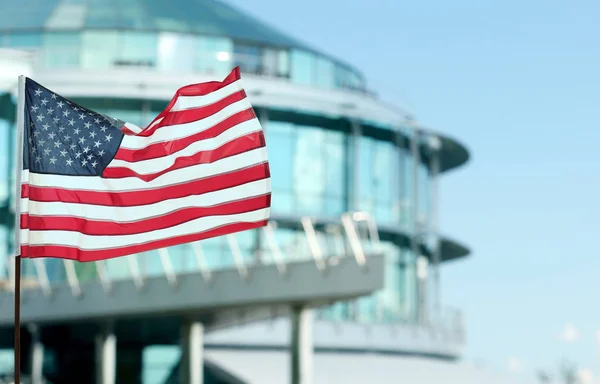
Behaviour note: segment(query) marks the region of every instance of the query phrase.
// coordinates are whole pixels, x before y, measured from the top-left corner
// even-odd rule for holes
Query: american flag
[[[240,83],[239,68],[235,68],[224,80],[190,85],[180,88],[166,108],[147,127],[143,128],[87,109],[26,78],[23,144],[23,163],[21,195],[21,225],[20,240],[22,257],[54,257],[86,261],[99,260],[132,254],[265,226],[270,214],[271,189],[269,168],[263,130]]]

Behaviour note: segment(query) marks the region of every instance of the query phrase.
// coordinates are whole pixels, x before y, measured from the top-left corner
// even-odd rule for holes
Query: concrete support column
[[[111,327],[105,327],[96,337],[96,384],[116,384],[116,363],[117,347],[116,338]]]
[[[312,330],[313,322],[313,309],[305,307],[294,307],[292,310],[290,354],[291,356],[290,366],[291,384],[313,384],[313,355],[314,351],[313,344],[313,334]]]
[[[44,348],[40,338],[40,331],[38,327],[32,324],[29,328],[31,336],[30,360],[31,372],[31,376],[32,384],[43,384],[43,370]]]
[[[203,384],[203,363],[204,327],[200,322],[194,321],[185,321],[182,326],[181,333],[181,345],[182,355],[180,367],[180,384]]]

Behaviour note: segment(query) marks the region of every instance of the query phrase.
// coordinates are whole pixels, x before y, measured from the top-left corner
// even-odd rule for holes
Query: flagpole
[[[23,142],[25,119],[24,120],[25,104],[25,76],[19,75],[18,80],[17,109],[16,114],[16,129],[15,134],[16,138],[15,181],[15,220],[14,233],[15,239],[14,243],[15,267],[14,292],[14,384],[20,384],[21,362],[20,324],[21,268],[21,241],[20,237],[21,195],[21,181],[23,165]]]

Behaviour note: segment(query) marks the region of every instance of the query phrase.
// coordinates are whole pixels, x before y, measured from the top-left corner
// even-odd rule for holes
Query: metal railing
[[[240,238],[246,234],[232,234],[211,240],[220,242],[221,247],[206,246],[204,240],[182,245],[188,249],[183,252],[175,246],[113,259],[86,263],[80,263],[70,260],[44,258],[34,259],[24,259],[23,263],[33,264],[32,273],[23,277],[23,290],[40,290],[45,296],[50,296],[55,285],[67,284],[74,296],[80,296],[82,292],[82,285],[92,282],[100,282],[107,295],[111,290],[113,280],[131,279],[137,289],[141,289],[147,277],[163,276],[171,284],[177,284],[178,274],[199,272],[205,281],[210,281],[214,270],[225,268],[235,268],[242,279],[248,278],[251,266],[258,264],[274,264],[281,275],[286,274],[290,262],[313,260],[318,271],[323,271],[329,266],[328,258],[332,256],[346,256],[345,249],[352,249],[350,255],[360,265],[366,265],[368,252],[363,247],[363,241],[357,228],[359,222],[368,221],[371,229],[371,240],[378,242],[376,223],[363,213],[344,214],[339,223],[330,224],[325,227],[317,228],[313,219],[303,216],[300,221],[301,230],[294,231],[291,243],[285,239],[278,239],[278,223],[274,221],[254,232],[254,236],[259,235],[262,240],[259,249],[254,243],[251,250],[241,244]],[[3,283],[0,277],[0,290],[14,288],[14,274],[9,272],[9,279]],[[226,256],[230,260],[223,263],[211,263],[211,255],[216,252]],[[48,260],[62,264],[62,273],[57,273],[56,267],[50,274],[47,267]],[[8,257],[7,262],[8,271],[12,271],[15,257]],[[182,258],[194,260],[190,265],[184,265],[180,262]],[[148,271],[148,266],[154,267],[159,266],[158,271]],[[256,257],[266,255],[271,257]]]
[[[259,229],[157,250],[103,261],[80,263],[71,260],[51,259],[23,259],[23,265],[29,264],[31,273],[22,277],[22,290],[30,292],[38,291],[49,298],[57,285],[68,285],[74,297],[81,296],[86,283],[100,283],[106,294],[110,293],[114,280],[132,280],[133,289],[142,289],[147,278],[164,277],[171,285],[176,285],[181,274],[199,272],[200,278],[207,282],[211,281],[214,271],[221,269],[235,269],[241,279],[248,279],[254,265],[274,265],[282,277],[287,273],[292,263],[312,260],[318,272],[323,273],[329,268],[333,268],[343,259],[348,259],[367,268],[369,255],[386,254],[379,237],[378,225],[373,217],[364,212],[350,212],[342,215],[338,221],[321,221],[308,217],[301,217],[294,227],[289,220],[271,220],[266,226]],[[383,297],[381,292],[349,302],[342,302],[335,304],[348,307],[344,315],[332,315],[333,306],[318,311],[320,319],[336,321],[349,321],[371,323],[404,323],[431,330],[434,334],[459,341],[464,339],[464,326],[461,313],[456,310],[445,309],[440,315],[433,318],[425,326],[416,324],[410,313],[404,313],[402,303],[392,303]],[[12,290],[14,277],[9,273],[10,279],[3,281],[0,277],[0,290]],[[8,269],[12,270],[14,258],[7,259]],[[253,238],[251,249],[248,249],[247,238]],[[52,273],[48,271],[48,262],[53,263]],[[57,277],[57,270],[63,272]],[[215,248],[215,242],[221,246]]]

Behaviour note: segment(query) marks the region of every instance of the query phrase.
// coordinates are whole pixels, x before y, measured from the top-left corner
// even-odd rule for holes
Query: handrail
[[[377,224],[375,220],[372,215],[366,212],[353,212],[352,215],[352,219],[356,222],[361,222],[363,221],[367,223],[367,227],[369,234],[369,240],[374,249],[376,253],[380,253],[382,248],[381,243],[379,236]]]
[[[173,285],[177,283],[177,277],[170,259],[170,256],[167,248],[159,248],[158,251],[162,267],[168,282]]]
[[[44,261],[37,258],[33,260],[34,264],[42,292],[47,296],[51,295],[51,288],[46,269]]]
[[[99,260],[101,261],[96,261],[95,264],[98,276],[103,287],[105,293],[107,294],[110,292],[111,288],[111,280],[106,270],[106,264],[104,260]]]
[[[127,261],[132,279],[135,285],[138,290],[142,288],[144,284],[144,280],[142,274],[141,274],[137,257],[137,254],[134,254],[127,257]]]
[[[319,271],[324,271],[329,265],[333,266],[339,263],[348,252],[352,255],[357,263],[362,266],[366,264],[368,251],[363,240],[367,235],[374,249],[380,250],[381,246],[377,225],[369,214],[362,212],[349,212],[342,215],[340,219],[319,221],[307,216],[301,217],[297,226],[291,226],[295,231],[289,238],[287,232],[279,232],[279,222],[271,221],[253,234],[258,236],[255,246],[269,253],[269,263],[274,263],[281,275],[287,273],[289,269],[287,252],[294,253],[301,253],[301,257],[312,259]],[[176,284],[180,273],[194,272],[194,268],[175,268],[170,253],[172,248],[157,249],[161,266],[150,268],[149,272],[143,270],[141,255],[149,256],[146,252],[127,256],[123,264],[127,263],[126,270],[121,269],[119,275],[127,279],[132,279],[135,286],[140,291],[148,277],[157,273],[171,284]],[[227,267],[234,267],[242,278],[247,278],[251,272],[249,262],[235,235],[231,234],[226,236],[233,261],[228,261]],[[194,253],[198,270],[205,281],[211,281],[214,267],[204,253],[210,248],[203,249],[203,244],[197,241],[191,243],[189,248],[180,248],[173,251]],[[106,293],[110,292],[113,275],[119,272],[108,267],[110,262],[99,261],[94,262],[98,279]],[[74,296],[81,294],[84,281],[79,279],[78,273],[72,261],[64,260],[66,279]],[[56,282],[56,277],[48,275],[44,259],[36,260],[37,278],[45,295],[48,295]],[[366,223],[369,234],[358,233],[358,223]],[[287,249],[287,240],[294,241],[288,245],[292,248]],[[153,259],[153,265],[157,266],[157,260]],[[285,228],[291,227],[286,223]]]
[[[226,236],[227,238],[228,244],[232,253],[233,259],[236,266],[239,274],[242,278],[246,279],[248,276],[248,271],[243,259],[240,248],[235,235],[231,234]]]
[[[284,257],[278,244],[277,243],[274,232],[274,229],[276,229],[276,223],[268,222],[266,226],[263,227],[263,231],[269,247],[273,255],[274,261],[281,275],[282,274],[286,274],[287,269]]]
[[[72,292],[73,296],[81,296],[82,292],[78,279],[74,265],[74,261],[64,259],[63,264],[65,268],[67,280]]]
[[[207,262],[203,251],[201,245],[199,241],[196,241],[191,244],[194,255],[196,259],[197,266],[201,273],[203,278],[207,282],[211,280],[212,276],[210,269]]]
[[[366,263],[366,258],[361,245],[359,239],[355,226],[350,214],[342,214],[342,223],[351,248],[356,261],[359,265],[364,266]]]
[[[323,257],[322,251],[318,242],[318,240],[311,218],[304,216],[306,217],[302,217],[301,222],[303,228],[307,239],[312,256],[319,270],[325,269],[325,263]]]

